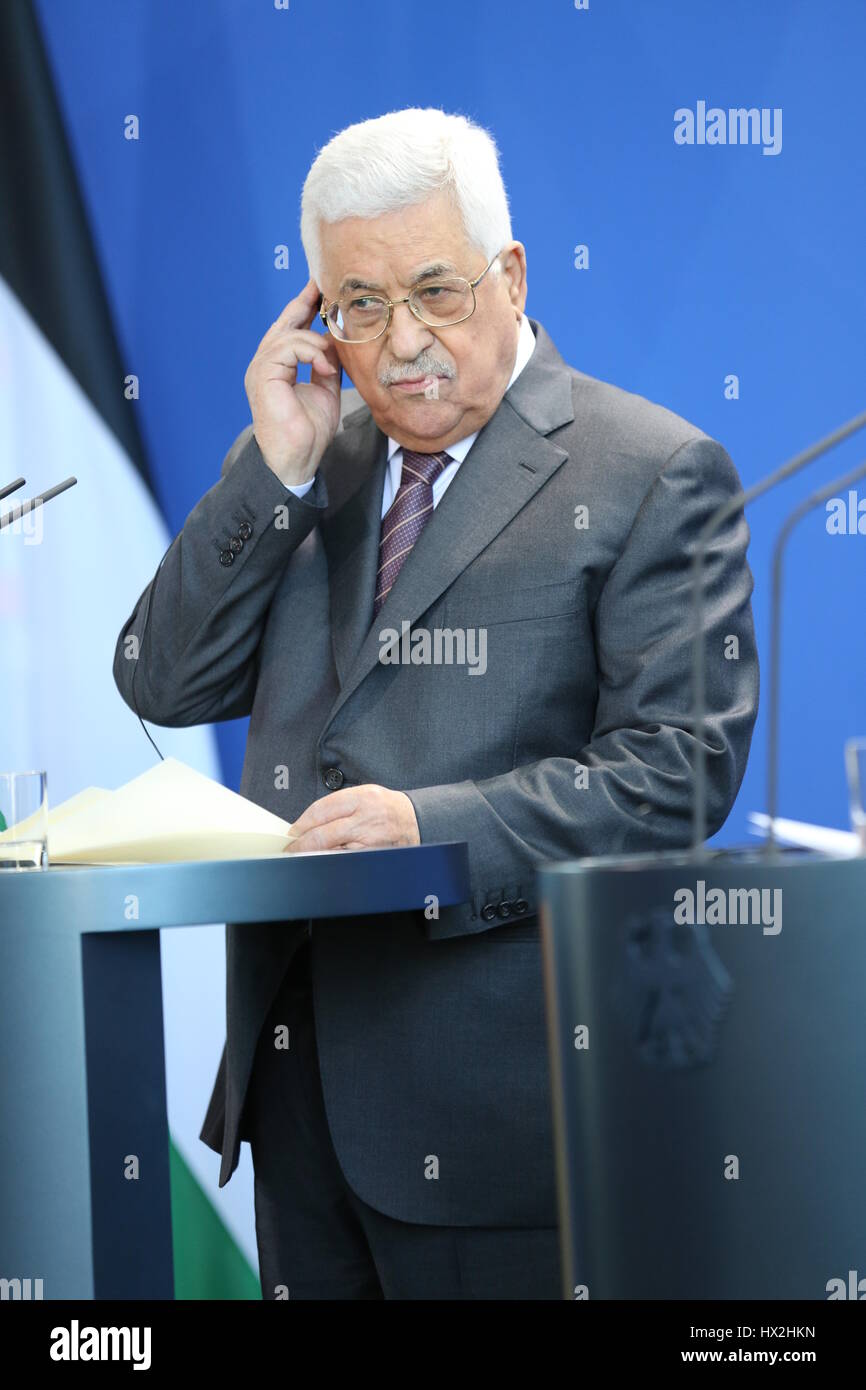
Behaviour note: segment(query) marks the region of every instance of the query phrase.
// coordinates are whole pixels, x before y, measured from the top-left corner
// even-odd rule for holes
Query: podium
[[[431,891],[444,907],[466,901],[469,895],[468,847],[462,842],[402,848],[316,853],[253,860],[141,865],[51,867],[45,871],[0,873],[0,1278],[20,1281],[33,1298],[39,1279],[44,1299],[169,1299],[174,1298],[159,929],[219,923],[288,922],[422,909]]]
[[[540,867],[541,929],[548,1017],[565,1296],[570,1299],[828,1299],[866,1297],[866,856],[839,860],[801,851],[763,856],[752,851],[590,859]]]

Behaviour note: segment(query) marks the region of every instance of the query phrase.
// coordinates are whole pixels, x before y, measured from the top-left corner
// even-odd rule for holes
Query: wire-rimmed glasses
[[[350,292],[326,305],[323,298],[319,313],[328,331],[340,342],[360,343],[374,340],[383,334],[390,325],[395,305],[406,303],[415,318],[431,327],[444,327],[462,322],[473,314],[477,305],[475,289],[502,253],[500,250],[491,260],[481,273],[471,281],[459,276],[436,277],[420,283],[403,299],[391,300],[381,295],[358,290]]]

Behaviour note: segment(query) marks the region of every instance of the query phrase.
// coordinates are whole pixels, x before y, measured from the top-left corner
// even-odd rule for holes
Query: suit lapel
[[[573,419],[572,374],[541,325],[530,319],[537,341],[532,357],[479,434],[400,571],[374,623],[372,617],[381,523],[381,502],[387,459],[386,437],[376,427],[366,408],[347,418],[343,437],[352,457],[340,459],[339,478],[362,478],[346,501],[334,497],[335,513],[323,523],[330,575],[332,638],[341,691],[329,715],[333,717],[379,660],[381,630],[415,622],[518,513],[569,455],[543,436]],[[328,469],[329,515],[333,487]]]

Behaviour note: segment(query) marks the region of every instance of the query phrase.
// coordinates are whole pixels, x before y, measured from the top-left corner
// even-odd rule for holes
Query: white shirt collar
[[[520,321],[516,356],[514,366],[506,390],[510,388],[530,358],[536,344],[535,336],[527,317],[524,313]],[[462,462],[479,432],[479,430],[448,446],[447,452],[455,461]],[[388,462],[402,446],[393,438],[388,437]]]

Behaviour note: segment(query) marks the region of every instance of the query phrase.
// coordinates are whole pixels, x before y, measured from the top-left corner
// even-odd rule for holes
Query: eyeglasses
[[[323,300],[319,314],[329,332],[340,341],[357,343],[371,341],[382,335],[389,327],[395,305],[406,303],[415,318],[431,327],[450,326],[466,320],[474,313],[477,303],[474,290],[503,252],[499,251],[473,281],[457,276],[433,280],[417,285],[407,297],[393,301],[379,295],[354,292],[326,305]]]

